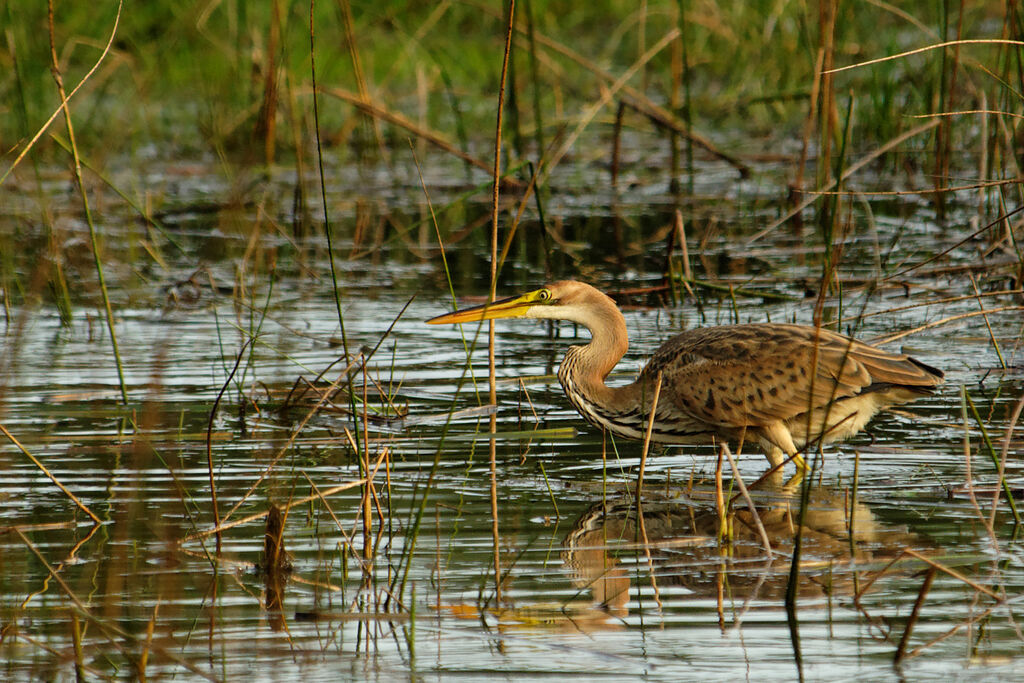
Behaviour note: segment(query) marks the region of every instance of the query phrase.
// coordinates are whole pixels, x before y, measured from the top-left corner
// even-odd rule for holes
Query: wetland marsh
[[[495,407],[488,402],[487,326],[433,327],[423,321],[489,294],[493,183],[489,163],[504,35],[502,9],[442,2],[429,10],[343,3],[315,5],[319,123],[313,117],[308,4],[271,3],[278,15],[228,2],[200,10],[123,8],[112,46],[70,108],[77,119],[82,182],[70,166],[63,118],[30,145],[59,98],[32,28],[48,21],[9,2],[4,99],[25,121],[0,124],[0,427],[0,673],[6,680],[147,679],[282,680],[625,677],[671,680],[1009,679],[1021,669],[1024,560],[1017,520],[1024,483],[1024,269],[1020,171],[1020,45],[940,49],[819,80],[824,60],[843,66],[956,37],[1018,40],[1023,14],[1015,4],[911,16],[879,7],[753,3],[742,16],[699,3],[609,3],[586,17],[556,3],[518,3],[498,217],[499,297],[571,276],[611,293],[625,313],[631,348],[609,382],[627,382],[663,341],[680,329],[740,321],[820,323],[944,369],[947,381],[932,395],[878,416],[865,434],[805,455],[815,471],[796,487],[753,489],[754,516],[714,444],[653,449],[646,461],[642,504],[634,496],[642,444],[606,438],[576,415],[554,376],[565,349],[588,335],[567,322],[497,321]],[[69,90],[101,56],[118,6],[103,2],[94,24],[57,4],[54,33]],[[181,58],[162,65],[143,40],[162,24]],[[765,471],[765,458],[753,450],[738,456],[738,474],[749,485]],[[709,134],[726,159],[679,132],[691,127]],[[490,439],[495,439],[496,509],[490,497]],[[601,61],[585,67],[566,50]],[[331,98],[332,87],[362,99]]]

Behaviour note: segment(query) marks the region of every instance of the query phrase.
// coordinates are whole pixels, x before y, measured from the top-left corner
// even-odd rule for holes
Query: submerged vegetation
[[[994,678],[1021,665],[1019,500],[1024,482],[1024,195],[1024,7],[1018,2],[677,2],[357,3],[348,2],[0,3],[0,472],[0,670],[6,679],[287,676],[444,676],[447,672],[635,674],[776,678],[938,673],[965,666]],[[654,451],[583,427],[552,376],[575,329],[504,322],[497,334],[422,325],[460,299],[515,292],[569,276],[610,291],[625,311],[633,349],[611,380],[626,376],[674,330],[697,325],[769,320],[821,325],[908,352],[948,373],[942,391],[874,422],[872,435],[804,454],[812,473],[781,489],[760,482],[761,458],[711,446]]]

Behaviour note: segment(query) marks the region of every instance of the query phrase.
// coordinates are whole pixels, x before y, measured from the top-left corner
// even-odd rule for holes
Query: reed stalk
[[[503,115],[506,81],[509,67],[515,12],[515,0],[508,0],[505,43],[497,102],[492,189],[490,276],[489,301],[493,302],[496,298],[498,265],[499,216]],[[495,592],[495,604],[500,606],[502,602],[499,523],[497,491],[496,448],[497,415],[492,413],[489,419],[491,437],[489,441],[490,491]],[[495,322],[490,320],[488,326],[488,374],[489,404],[497,406],[495,354]]]
[[[1005,476],[1005,463],[1001,460],[994,447],[983,422],[969,394],[965,390],[963,395],[981,432],[988,453],[999,478],[999,483],[1006,497],[1015,524],[1019,525],[1021,521],[1020,515],[1017,509],[1013,493]]]
[[[663,380],[662,373],[659,372],[655,383],[650,411],[644,437],[639,470],[637,479],[636,496],[639,507],[639,502],[642,497],[645,469],[647,457],[651,441],[654,423],[656,419],[657,409]],[[648,543],[645,537],[643,542]]]
[[[94,513],[76,496],[59,481],[45,466],[42,462],[28,451],[10,431],[2,424],[0,424],[0,431],[25,455],[33,462],[40,471],[45,475],[83,512],[90,517],[94,523],[101,524],[102,520]]]
[[[749,509],[757,531],[760,537],[765,552],[770,559],[773,553],[771,543],[756,507],[743,480],[728,444],[722,443],[719,448],[725,455],[730,465],[734,479],[741,494]]]
[[[214,463],[212,452],[212,437],[213,425],[221,399],[231,382],[240,365],[246,349],[253,341],[254,337],[244,342],[236,357],[235,363],[219,392],[210,411],[206,435],[206,450],[212,510],[214,518],[214,527],[219,528],[221,521],[218,510],[217,491],[215,476]],[[220,552],[222,539],[219,531],[216,535],[217,552]]]
[[[81,162],[70,109],[68,103],[69,96],[65,89],[55,42],[54,8],[53,0],[48,0],[48,29],[50,45],[51,72],[57,87],[73,159],[73,173],[80,196],[89,232],[91,249],[101,295],[106,322],[115,362],[122,402],[123,406],[128,404],[128,396],[122,361],[119,350],[113,314],[99,250],[98,237],[89,201],[82,174]],[[117,21],[116,19],[111,38],[116,31]],[[119,3],[118,20],[120,16],[120,4]]]

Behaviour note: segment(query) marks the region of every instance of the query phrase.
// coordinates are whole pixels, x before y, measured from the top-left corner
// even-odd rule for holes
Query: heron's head
[[[559,281],[517,296],[510,297],[436,317],[427,321],[431,324],[448,324],[505,318],[563,319],[588,324],[596,308],[616,307],[611,299],[590,285],[576,281]]]

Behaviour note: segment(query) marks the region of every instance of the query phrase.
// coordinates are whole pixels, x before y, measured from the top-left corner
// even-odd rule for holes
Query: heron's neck
[[[628,334],[624,318],[617,309],[613,309],[614,314],[610,311],[604,311],[603,315],[588,316],[578,321],[590,331],[592,339],[590,343],[584,346],[574,346],[568,352],[559,371],[559,377],[567,392],[571,391],[570,386],[577,391],[581,391],[593,400],[605,404],[612,402],[619,389],[610,387],[605,384],[606,378],[625,354],[628,348]]]

